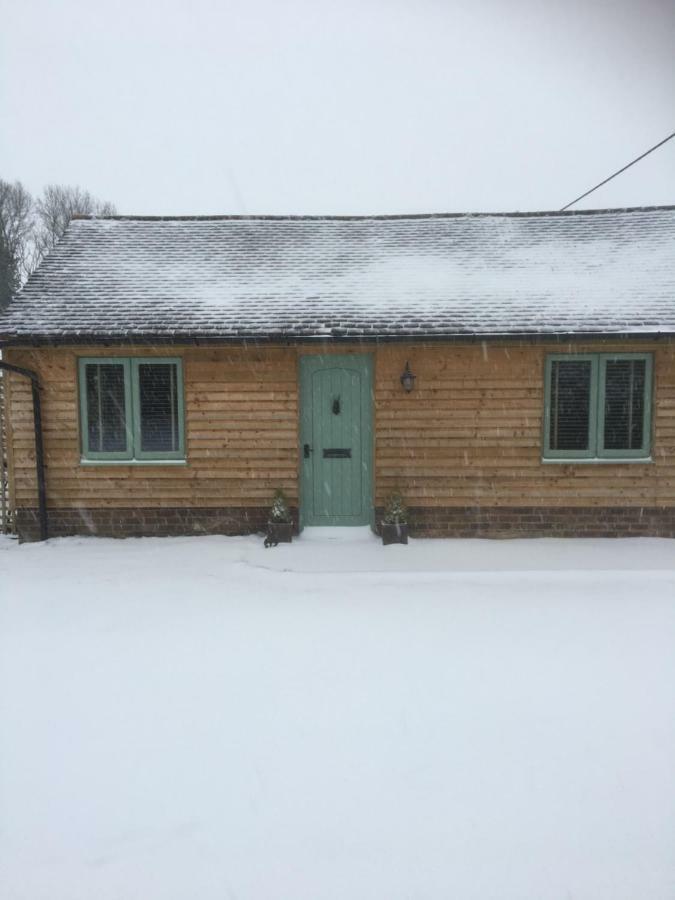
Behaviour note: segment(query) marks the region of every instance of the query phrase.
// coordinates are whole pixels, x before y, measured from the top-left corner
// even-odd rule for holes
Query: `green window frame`
[[[616,461],[649,460],[651,447],[651,421],[653,370],[652,353],[586,353],[582,354],[547,354],[545,365],[545,408],[544,412],[543,459],[550,461]],[[588,362],[590,366],[590,383],[588,433],[588,446],[583,449],[563,450],[551,448],[552,400],[554,375],[553,371],[555,362]],[[607,369],[609,362],[645,361],[642,405],[642,442],[640,448],[616,449],[605,447],[605,428],[607,409]]]
[[[109,357],[80,357],[78,363],[81,445],[81,454],[84,461],[103,461],[156,462],[185,460],[184,393],[182,359],[178,357]],[[126,438],[126,449],[113,451],[98,449],[90,444],[90,427],[87,397],[87,366],[118,366],[123,370],[124,398],[124,427]],[[172,389],[176,390],[175,405],[176,413],[175,432],[177,445],[175,449],[155,451],[142,449],[142,423],[140,377],[140,367],[146,365],[175,365],[175,383],[172,378]]]

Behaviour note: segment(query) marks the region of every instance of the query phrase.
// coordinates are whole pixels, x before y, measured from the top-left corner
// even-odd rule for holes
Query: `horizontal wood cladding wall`
[[[298,354],[309,352],[374,352],[376,360],[375,432],[376,504],[381,505],[390,491],[400,489],[412,507],[675,507],[675,342],[584,344],[574,345],[515,343],[463,344],[394,344],[375,347],[135,348],[128,355],[180,355],[184,361],[188,466],[144,465],[80,466],[76,356],[125,354],[121,348],[6,350],[5,360],[37,370],[42,377],[48,504],[57,508],[266,507],[276,486],[284,488],[293,504],[297,503]],[[541,464],[544,359],[547,352],[653,351],[654,355],[653,463]],[[27,380],[12,375],[9,398],[15,507],[36,507],[35,463],[30,385]],[[413,393],[405,394],[398,380],[407,360],[418,378]]]
[[[675,343],[620,343],[612,344],[440,344],[424,346],[386,345],[378,350],[376,372],[376,504],[381,505],[390,491],[400,489],[409,505],[418,507],[543,506],[659,507],[675,505]],[[544,358],[550,352],[614,352],[654,352],[653,463],[554,464],[541,462],[544,394]],[[405,394],[398,380],[407,360],[417,377],[414,392]]]
[[[43,384],[43,410],[48,502],[51,507],[234,507],[269,506],[275,488],[283,487],[292,503],[297,503],[297,396],[296,351],[291,348],[244,349],[168,348],[105,349],[84,347],[75,349],[7,350],[5,360],[37,370]],[[76,369],[78,356],[127,355],[141,356],[181,356],[184,363],[186,443],[188,465],[81,465]],[[10,413],[12,429],[14,508],[36,506],[35,457],[30,386],[26,379],[13,375],[10,393]]]

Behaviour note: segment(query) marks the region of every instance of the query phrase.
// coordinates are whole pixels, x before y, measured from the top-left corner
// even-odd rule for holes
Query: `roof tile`
[[[675,333],[675,207],[624,210],[554,213],[338,218],[227,217],[169,219],[125,218],[74,220],[59,243],[0,319],[2,342],[163,338],[240,339],[318,339],[476,336]]]

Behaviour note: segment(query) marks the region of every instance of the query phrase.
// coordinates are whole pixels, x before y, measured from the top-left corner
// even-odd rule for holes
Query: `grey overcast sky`
[[[79,184],[129,214],[299,213],[328,214],[557,209],[675,129],[675,0],[330,0],[0,0],[0,178],[22,180],[34,193],[50,182]],[[581,204],[579,208],[675,203],[675,139]]]

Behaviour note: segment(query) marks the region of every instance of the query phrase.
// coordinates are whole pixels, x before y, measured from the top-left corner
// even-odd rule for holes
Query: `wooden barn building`
[[[398,490],[409,506],[411,533],[422,536],[675,535],[675,207],[577,212],[371,217],[238,217],[77,219],[0,319],[3,366],[28,370],[7,372],[7,412],[11,500],[19,536],[27,540],[40,537],[40,470],[45,471],[42,498],[49,535],[93,534],[114,536],[253,532],[263,528],[275,489],[285,490],[298,525],[377,525],[388,494]],[[45,467],[36,459],[34,393],[40,398]]]

